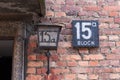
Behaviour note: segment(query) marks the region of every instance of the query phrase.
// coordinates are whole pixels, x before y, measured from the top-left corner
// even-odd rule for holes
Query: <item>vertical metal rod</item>
[[[46,54],[47,60],[47,64],[48,62],[47,66],[47,70],[46,74],[49,75],[50,71],[50,55],[51,57],[49,50],[48,50]]]

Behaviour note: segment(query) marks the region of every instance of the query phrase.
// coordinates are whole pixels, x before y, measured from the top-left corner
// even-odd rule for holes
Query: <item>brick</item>
[[[28,56],[28,60],[36,60],[36,55],[33,54]]]
[[[119,41],[119,36],[115,35],[109,35],[109,40],[112,41]]]
[[[110,11],[119,11],[120,10],[118,6],[104,6],[104,8],[103,9],[109,12]]]
[[[62,60],[68,61],[72,61],[70,56],[68,55],[63,55],[61,59]]]
[[[89,11],[98,11],[102,9],[98,6],[86,6],[82,8],[84,9],[82,10]]]
[[[58,17],[56,18],[51,18],[51,21],[54,23],[70,23],[71,19],[67,17]]]
[[[104,60],[99,62],[100,66],[110,66],[111,60]]]
[[[36,73],[36,69],[34,68],[28,68],[27,71],[28,74],[35,74]]]
[[[38,37],[36,36],[38,35],[31,35],[30,37],[30,41],[36,41]]]
[[[104,0],[101,0],[97,1],[99,6],[100,6],[106,3],[105,2]]]
[[[64,12],[55,12],[55,17],[66,17],[66,13]]]
[[[87,68],[83,67],[84,68],[78,67],[71,67],[70,69],[72,73],[76,74],[80,74],[80,73],[84,74],[90,72],[91,70],[90,69],[88,70]]]
[[[65,68],[61,69],[63,68],[59,69],[61,68],[54,68],[56,69],[51,69],[51,73],[54,74],[62,74],[65,73],[63,74],[68,73],[71,71],[68,69],[63,69]]]
[[[120,23],[120,18],[115,18],[114,22],[116,23]]]
[[[60,60],[59,59],[58,55],[51,55],[51,60],[56,61]]]
[[[120,29],[118,28],[114,30],[112,30],[112,35],[119,35],[120,33]]]
[[[67,48],[73,47],[72,46],[71,42],[59,42],[58,45],[58,47]]]
[[[109,67],[105,67],[101,68],[100,67],[98,68],[94,68],[93,72],[98,74],[99,73],[112,73],[113,71],[113,69]]]
[[[113,73],[113,69],[111,68],[103,68],[102,72],[105,73]]]
[[[73,11],[73,7],[72,7],[69,5],[62,5],[61,8],[62,11],[67,12],[70,10],[71,11]]]
[[[109,12],[109,16],[114,17],[116,17],[120,14],[117,12]]]
[[[70,29],[63,29],[61,32],[62,35],[71,35],[72,34],[72,30]]]
[[[47,11],[46,14],[47,17],[53,17],[54,16],[54,12],[50,11]]]
[[[92,80],[98,80],[99,76],[100,75],[94,74],[89,74],[89,79]]]
[[[99,79],[102,80],[109,80],[109,73],[102,73],[99,75]]]
[[[98,3],[94,0],[90,0],[85,2],[89,5],[96,5]]]
[[[120,1],[117,1],[118,5],[120,5]]]
[[[38,75],[42,74],[46,74],[47,70],[46,68],[39,68],[37,69],[37,73]]]
[[[79,11],[69,11],[65,13],[67,14],[65,15],[70,16],[77,16],[78,12]]]
[[[56,0],[56,2],[54,3],[62,5],[66,3],[65,2],[64,0]]]
[[[110,65],[113,66],[119,66],[119,60],[111,60]]]
[[[109,27],[112,28],[119,28],[119,24],[117,24],[111,23]]]
[[[72,25],[70,24],[66,24],[65,28],[66,27],[68,29],[72,29]]]
[[[106,57],[106,59],[116,59],[116,55],[114,54],[108,54]]]
[[[110,79],[119,79],[120,78],[120,74],[117,74],[113,73],[111,74],[110,75]]]
[[[104,29],[99,31],[100,33],[100,35],[112,35],[113,33],[111,29]]]
[[[51,5],[51,10],[55,12],[61,11],[61,6],[57,4],[52,6]],[[53,13],[52,14],[54,17]]]
[[[86,1],[80,0],[78,1],[76,1],[76,5],[85,5],[86,3]]]
[[[57,65],[61,67],[67,66],[66,62],[64,61],[59,61],[58,60]]]
[[[99,36],[99,38],[101,41],[106,40],[108,40],[108,36],[102,35],[103,36]]]
[[[77,61],[81,60],[81,57],[78,55],[64,55],[63,57],[62,55],[62,60],[73,61]]]
[[[119,66],[119,60],[107,60],[103,61],[101,61],[98,63],[102,66]]]
[[[111,52],[111,51],[109,47],[104,48],[106,47],[100,49],[102,50],[100,52],[104,54],[112,53]]]
[[[118,67],[114,68],[113,67],[114,72],[119,73],[120,72],[120,68]]]
[[[101,17],[106,16],[108,16],[108,12],[104,10],[98,12]]]
[[[79,53],[84,53],[85,54],[89,53],[89,52],[88,48],[80,48],[79,51]]]
[[[119,47],[120,47],[120,41],[118,41],[117,43],[116,41],[116,46]]]
[[[67,49],[63,48],[58,48],[57,51],[57,53],[62,54],[63,54],[67,53]]]
[[[93,69],[93,72],[97,74],[98,73],[103,73],[103,70],[104,69],[100,68],[97,67]]]
[[[75,80],[76,76],[75,74],[66,74],[65,76],[65,80]]]
[[[105,68],[104,67],[103,72],[108,73],[114,73],[115,72],[114,68]]]
[[[28,63],[28,67],[39,67],[43,66],[43,62],[39,61],[35,62],[37,61],[29,61]]]
[[[62,5],[61,8],[61,10],[67,14],[69,16],[73,16],[77,15],[77,14],[82,8],[78,6],[65,5]]]
[[[44,80],[60,80],[64,79],[64,76],[63,75],[59,75],[49,74],[50,75],[46,75]]]
[[[26,79],[27,80],[42,80],[43,77],[40,75],[28,75]]]
[[[87,15],[87,11],[80,11],[76,14],[79,16],[86,16]]]
[[[73,0],[65,0],[67,6],[68,5],[74,5],[75,4]]]
[[[29,43],[29,47],[32,48],[33,48],[37,47],[37,43],[34,41],[30,41]]]
[[[89,48],[89,53],[87,54],[97,54],[101,51],[97,48],[91,48],[90,50]]]
[[[83,58],[85,60],[103,60],[105,58],[104,55],[100,54],[92,54],[88,55],[84,55]]]
[[[99,62],[97,61],[89,61],[89,66],[96,67],[94,66],[99,66]]]
[[[37,56],[37,60],[46,61],[47,59],[48,58],[44,55],[41,54]]]
[[[86,16],[90,17],[90,16],[98,18],[100,17],[98,13],[92,11],[88,13],[87,12]]]
[[[109,44],[108,45],[111,47],[115,47],[115,45],[116,47],[115,42],[111,41],[107,43]]]
[[[75,61],[69,61],[68,63],[67,61],[67,66],[72,67],[77,66],[77,62]]]
[[[99,21],[103,23],[110,23],[114,22],[114,18],[99,18]],[[106,29],[106,31],[107,31],[107,30]]]
[[[103,47],[101,48],[106,47],[113,47],[114,46],[115,48],[115,42],[110,41],[112,42],[105,41],[104,42],[100,42],[100,47]]]
[[[120,50],[119,46],[118,48],[111,48],[111,52],[114,54],[119,54]]]
[[[116,4],[114,0],[109,0],[108,3],[110,6],[111,6]]]
[[[106,57],[106,59],[111,60],[119,60],[120,59],[120,55],[118,54],[107,54]]]
[[[54,4],[54,1],[52,0],[46,0],[46,2],[45,0],[46,4],[51,5],[49,4]]]
[[[78,55],[70,55],[71,60],[75,60],[76,61],[81,60],[81,57]]]
[[[106,23],[102,23],[99,25],[100,29],[109,28],[109,24]]]
[[[87,74],[78,74],[78,79],[81,80],[87,80],[87,76],[88,78]]]
[[[60,35],[59,41],[68,41],[68,42],[72,40],[72,35]]]
[[[51,67],[57,67],[57,65],[55,61],[51,61],[50,64]]]
[[[88,61],[79,61],[78,64],[82,67],[88,67],[89,66]]]

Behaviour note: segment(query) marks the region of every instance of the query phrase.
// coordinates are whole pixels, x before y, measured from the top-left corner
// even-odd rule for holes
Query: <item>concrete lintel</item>
[[[32,14],[28,14],[20,13],[3,13],[5,14],[1,13],[0,14],[0,21],[24,21],[22,22],[27,21],[25,22],[30,21],[28,22],[32,21]]]

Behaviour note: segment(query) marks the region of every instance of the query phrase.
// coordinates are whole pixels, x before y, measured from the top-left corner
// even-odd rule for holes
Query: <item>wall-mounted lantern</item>
[[[49,65],[50,60],[49,62],[50,54],[49,50],[56,50],[58,46],[59,36],[61,29],[62,26],[58,25],[48,24],[39,23],[35,25],[37,28],[38,42],[38,46],[40,50],[47,50],[46,54],[48,61],[48,69],[47,74],[51,73],[50,72]]]
[[[59,36],[61,30],[61,26],[49,24],[37,24],[38,30],[38,47],[41,49],[49,50],[53,49],[57,49],[58,44]]]

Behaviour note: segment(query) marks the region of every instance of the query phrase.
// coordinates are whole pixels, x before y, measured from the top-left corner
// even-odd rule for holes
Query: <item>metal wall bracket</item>
[[[47,61],[47,70],[46,74],[49,75],[50,71],[50,59],[51,53],[50,55],[49,49],[46,53]]]

